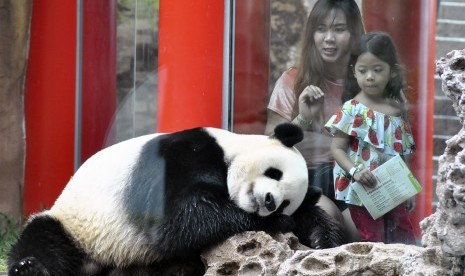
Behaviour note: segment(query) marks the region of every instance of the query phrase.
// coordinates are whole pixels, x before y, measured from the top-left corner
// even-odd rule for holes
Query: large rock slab
[[[439,163],[436,192],[439,202],[436,212],[431,216],[422,221],[421,225],[423,232],[422,242],[426,246],[441,246],[444,253],[454,256],[465,256],[465,130],[463,126],[465,122],[465,50],[454,50],[436,62],[436,71],[442,81],[442,89],[445,95],[451,99],[453,107],[462,124],[462,129],[454,136],[446,141],[446,148],[444,154],[440,156]]]
[[[230,238],[217,247],[202,254],[202,258],[207,265],[207,271],[205,275],[306,275],[324,276],[337,275],[448,275],[443,268],[441,254],[438,247],[430,248],[399,244],[367,243],[353,243],[331,249],[313,250],[301,245],[293,234],[280,234],[273,237],[263,232],[246,232]]]

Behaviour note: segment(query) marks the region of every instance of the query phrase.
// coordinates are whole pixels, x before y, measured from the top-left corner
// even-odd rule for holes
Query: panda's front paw
[[[285,233],[293,231],[296,225],[294,220],[291,216],[280,214],[278,215],[272,215],[268,217],[267,216],[267,221],[265,223],[265,229],[263,229],[267,232],[274,233]]]
[[[10,276],[50,276],[50,275],[46,270],[44,267],[36,258],[32,257],[27,257],[20,260],[20,261],[10,267],[8,274]]]

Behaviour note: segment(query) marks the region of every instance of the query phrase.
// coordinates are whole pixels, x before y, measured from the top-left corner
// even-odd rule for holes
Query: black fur
[[[274,130],[274,138],[280,140],[282,144],[288,147],[292,147],[303,140],[304,136],[303,132],[301,128],[294,124],[288,123],[284,123],[276,126]]]
[[[264,175],[270,178],[278,181],[281,180],[283,174],[282,171],[279,170],[275,168],[269,168],[265,171]]]
[[[294,225],[290,217],[280,214],[264,217],[245,212],[230,200],[226,182],[228,170],[223,150],[218,144],[215,139],[202,129],[196,129],[160,136],[151,141],[145,146],[135,172],[137,176],[144,175],[161,161],[165,170],[165,198],[164,218],[161,224],[150,224],[143,227],[153,234],[154,247],[156,251],[167,258],[178,257],[189,257],[198,256],[202,250],[223,240],[235,234],[252,230],[262,230],[270,232],[286,232],[291,230]],[[136,201],[145,206],[152,201],[152,182],[143,182],[136,179],[137,185],[130,185],[126,196],[129,208],[133,208]],[[141,207],[136,207],[139,213]],[[134,208],[127,211],[133,212]]]
[[[93,275],[176,275],[172,272],[182,269],[181,275],[202,275],[205,271],[198,255],[204,250],[236,234],[246,231],[265,231],[269,233],[288,232],[293,231],[302,243],[313,248],[326,248],[340,245],[345,242],[342,228],[321,209],[315,205],[321,194],[310,187],[302,204],[292,216],[282,215],[282,210],[288,202],[283,203],[271,216],[263,217],[245,212],[229,199],[227,183],[228,162],[221,147],[204,129],[199,128],[166,135],[158,136],[144,146],[142,153],[133,172],[133,178],[125,191],[123,205],[131,218],[130,222],[137,226],[149,236],[155,251],[165,257],[161,261],[148,266],[114,267],[101,267],[96,263]],[[87,261],[88,256],[74,244],[73,239],[68,236],[59,222],[48,217],[42,216],[34,219],[27,226],[9,256],[10,275],[81,275],[81,269]],[[276,129],[278,139],[290,146],[299,140],[300,127],[287,125]],[[278,177],[274,171],[273,176]]]
[[[345,231],[341,224],[331,217],[322,209],[319,206],[315,205],[318,201],[321,195],[321,191],[313,187],[309,186],[306,196],[303,202],[297,210],[292,215],[296,223],[296,226],[293,232],[299,239],[302,244],[315,249],[319,249],[336,247],[341,245],[347,243],[347,238],[345,234]]]
[[[32,219],[32,220],[20,235],[18,242],[14,245],[9,253],[8,261],[9,265],[9,275],[35,275],[39,276],[46,275],[76,275],[75,273],[79,272],[85,255],[83,251],[76,246],[71,238],[67,235],[60,222],[48,216],[40,216]]]

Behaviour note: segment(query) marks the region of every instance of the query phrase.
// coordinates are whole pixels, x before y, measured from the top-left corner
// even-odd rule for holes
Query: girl
[[[331,215],[345,224],[350,236],[350,241],[358,241],[358,234],[347,210],[347,206],[344,202],[334,200],[334,194],[332,182],[333,157],[330,153],[330,134],[321,131],[324,124],[342,103],[343,84],[347,74],[347,70],[354,42],[359,40],[364,31],[359,8],[354,0],[317,0],[310,13],[303,33],[298,64],[284,72],[278,80],[272,93],[269,101],[265,134],[270,135],[277,124],[291,121],[301,126],[305,133],[304,141],[296,145],[305,158],[309,172],[310,185],[321,187],[323,194],[318,204]]]
[[[399,62],[395,47],[389,35],[382,33],[370,33],[362,36],[357,55],[350,64],[353,70],[348,78],[346,85],[346,91],[349,95],[360,91],[352,100],[346,101],[340,109],[330,119],[325,126],[331,130],[334,136],[331,146],[331,151],[337,163],[333,171],[336,194],[337,199],[348,203],[351,216],[363,241],[392,243],[399,242],[410,244],[416,243],[406,203],[402,204],[380,218],[374,221],[368,212],[359,202],[350,185],[351,182],[358,182],[368,187],[375,187],[376,179],[370,171],[399,153],[405,160],[414,150],[414,144],[408,121],[406,100],[403,94],[405,87],[404,77]]]

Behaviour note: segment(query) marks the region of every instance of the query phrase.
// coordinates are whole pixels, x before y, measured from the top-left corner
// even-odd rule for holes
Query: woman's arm
[[[313,164],[317,164],[325,162],[328,162],[328,160],[333,160],[330,150],[331,142],[331,137],[327,135],[321,133],[309,131],[304,131],[304,137],[303,141],[297,144],[296,147],[302,154],[307,162]],[[289,121],[277,113],[273,111],[268,109],[267,114],[267,123],[265,129],[265,135],[272,135],[275,127],[280,123],[289,122]],[[298,124],[294,118],[293,123]]]
[[[267,111],[267,122],[265,128],[265,135],[272,135],[274,132],[275,127],[279,124],[284,123],[289,123],[289,120],[288,120],[277,113],[269,109]]]
[[[265,129],[265,135],[269,135],[273,134],[274,128],[279,124],[283,123],[287,123],[290,121],[285,118],[277,113],[269,109],[267,111],[267,121]],[[311,122],[307,121],[304,119],[300,119],[300,121],[297,117],[291,122],[301,127],[303,131],[307,131],[311,126]]]

